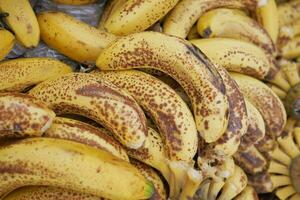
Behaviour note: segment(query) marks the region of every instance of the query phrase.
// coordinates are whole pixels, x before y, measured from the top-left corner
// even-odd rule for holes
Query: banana
[[[85,23],[78,20],[71,16],[61,12],[50,11],[48,12],[43,12],[38,15],[38,21],[40,26],[41,32],[41,37],[44,42],[51,47],[70,58],[76,61],[87,64],[92,64],[95,62],[101,51],[113,41],[117,38],[113,35],[97,29]]]
[[[189,109],[185,103],[176,92],[167,85],[154,77],[143,72],[134,70],[125,70],[121,71],[96,71],[95,75],[102,79],[112,83],[118,87],[123,89],[134,98],[141,107],[150,115],[157,126],[165,144],[167,156],[172,160],[185,161],[189,163],[192,161],[197,151],[198,139],[198,135],[193,116]]]
[[[92,74],[72,73],[73,74],[68,74],[41,83],[31,90],[29,92],[30,94],[43,101],[56,112],[60,114],[67,113],[79,114],[92,119],[101,124],[109,130],[112,131],[121,143],[130,148],[138,148],[142,146],[147,135],[146,119],[142,110],[134,100],[132,97],[112,84],[103,80]]]
[[[279,38],[279,40],[284,40],[286,38],[292,38],[300,35],[300,21],[298,20],[296,20],[289,24],[284,25],[280,27]]]
[[[278,98],[268,86],[256,79],[249,76],[244,75],[236,73],[231,73],[232,78],[236,81],[238,85],[240,90],[243,94],[259,111],[263,118],[265,122],[266,128],[267,133],[271,134],[275,138],[280,137],[281,133],[284,128],[286,121],[286,113],[283,105],[279,98]]]
[[[258,20],[270,36],[273,42],[276,44],[279,32],[279,15],[276,2],[275,0],[258,0],[256,11],[256,15]]]
[[[199,188],[196,193],[196,198],[193,199],[197,199],[206,200],[209,194],[209,189],[212,181],[211,180],[207,180],[203,182],[199,187]]]
[[[82,5],[91,4],[97,1],[98,0],[51,0],[57,3],[71,5]]]
[[[127,1],[121,0],[116,0],[116,3],[112,3],[110,9],[100,23],[102,24],[104,29],[111,33],[118,35],[126,35],[138,32],[144,31],[167,14],[177,3],[180,0],[167,0],[163,1],[157,0],[147,1],[131,0]]]
[[[255,144],[255,146],[260,152],[264,153],[274,150],[276,147],[277,146],[275,138],[273,138],[273,136],[268,132],[266,132],[266,133],[263,139],[262,139]]]
[[[192,27],[204,12],[217,8],[225,7],[229,8],[248,9],[254,10],[256,6],[256,2],[252,0],[228,0],[224,1],[220,0],[181,0],[175,7],[166,18],[163,25],[163,32],[167,34],[172,35],[183,38],[187,38],[186,37]]]
[[[279,22],[280,26],[284,25],[289,24],[299,19],[300,17],[300,0],[293,0],[295,1],[290,1],[279,5],[278,8]]]
[[[296,58],[300,56],[300,36],[296,36],[295,38],[290,39],[286,41],[283,41],[282,44],[279,45],[280,53],[280,54],[283,58],[290,59]]]
[[[200,172],[196,170],[191,167],[187,172],[186,179],[184,184],[185,186],[180,195],[179,199],[186,200],[190,200],[195,194],[199,186],[203,180],[203,176]]]
[[[238,152],[233,156],[235,159],[236,164],[242,168],[246,173],[251,174],[255,174],[261,172],[267,168],[267,161],[265,157],[258,151],[256,147],[252,145],[253,146],[249,147],[246,151],[240,151]]]
[[[273,84],[267,83],[267,84],[278,97],[282,100],[286,98],[287,94],[287,92],[277,86]]]
[[[72,72],[72,68],[69,66],[58,60],[49,58],[19,58],[0,62],[0,92],[19,92],[23,91],[28,88],[35,85],[47,80],[53,78]]]
[[[208,38],[210,39],[205,39],[191,40],[190,42],[197,46],[197,47],[207,55],[212,62],[220,65],[226,68],[227,70],[237,72],[251,76],[253,76],[259,79],[273,79],[277,71],[278,71],[265,52],[260,48],[253,44],[243,41],[235,39],[225,38]],[[223,46],[217,52],[216,49],[219,45]]]
[[[286,78],[291,86],[292,87],[300,83],[299,67],[299,63],[281,59],[280,64],[281,70],[282,70],[286,77]]]
[[[276,196],[280,199],[289,199],[289,197],[295,194],[296,194],[296,192],[292,186],[288,186],[288,187],[281,188],[279,189],[275,192]]]
[[[53,122],[49,129],[43,134],[43,137],[50,138],[56,138],[68,140],[77,142],[85,144],[109,152],[115,156],[121,159],[129,162],[129,159],[125,150],[116,140],[106,133],[103,129],[99,129],[88,124],[76,120],[65,118],[60,117],[56,117]]]
[[[213,162],[213,159],[217,160],[222,160],[233,155],[237,151],[240,144],[240,140],[242,136],[246,133],[248,125],[247,111],[243,96],[239,90],[238,86],[230,76],[228,72],[222,67],[217,65],[217,69],[221,76],[225,85],[226,93],[229,104],[229,116],[228,125],[227,129],[223,135],[215,142],[205,145],[204,148],[199,147],[199,151],[198,155],[203,159],[207,159]]]
[[[256,192],[259,193],[268,193],[273,191],[273,184],[270,177],[270,174],[265,171],[263,172],[252,175],[249,175],[248,178],[248,184],[253,187],[254,187]]]
[[[101,70],[120,70],[136,68],[155,68],[168,74],[174,78],[185,90],[192,102],[197,129],[206,142],[213,142],[220,138],[226,129],[228,122],[228,104],[222,79],[215,68],[204,55],[199,50],[189,43],[179,38],[173,37],[157,32],[142,32],[123,37],[108,47],[101,53],[96,62],[97,67]]]
[[[248,128],[246,133],[241,138],[241,140],[239,148],[240,151],[244,151],[246,150],[254,144],[264,138],[265,134],[265,124],[263,118],[257,109],[246,99],[245,100],[247,110],[248,120]]]
[[[287,166],[289,166],[291,162],[291,158],[279,147],[278,147],[273,150],[274,151],[269,152],[270,157],[274,160],[279,162]]]
[[[38,22],[34,12],[30,4],[29,0],[0,0],[0,10],[1,12],[5,12],[9,14],[8,16],[4,18],[4,20],[13,31],[15,34],[16,38],[24,47],[29,48],[35,47],[38,45],[40,38],[40,31]]]
[[[15,41],[15,38],[13,34],[8,31],[4,29],[0,29],[0,57],[0,61],[3,60],[12,49],[14,45]]]
[[[201,37],[199,33],[198,32],[197,27],[198,26],[194,25],[189,32],[187,36],[187,39],[190,40],[195,39],[199,39]]]
[[[272,40],[264,28],[260,26],[260,24],[239,10],[233,9],[223,8],[219,8],[207,12],[202,15],[199,19],[197,23],[197,28],[200,35],[205,38],[215,38],[213,37],[230,38],[250,42],[260,47],[270,54],[275,54],[276,51],[275,46]]]
[[[69,199],[84,200],[105,200],[104,198],[98,197],[93,195],[87,194],[61,188],[44,186],[26,186],[28,187],[23,187],[15,190],[11,192],[6,196],[2,199],[5,200],[56,200],[65,200]]]
[[[14,137],[35,136],[39,136],[50,127],[55,116],[55,113],[47,107],[44,103],[33,97],[26,94],[10,93],[0,93],[0,137]]]
[[[1,171],[0,178],[0,197],[11,191],[20,187],[33,185],[50,186],[54,186],[103,197],[113,199],[146,199],[151,197],[154,191],[152,183],[145,179],[141,173],[134,167],[127,162],[120,159],[105,151],[97,149],[78,143],[65,140],[46,138],[34,138],[27,139],[1,147],[0,152]]]
[[[253,187],[249,186],[247,186],[238,196],[233,199],[236,200],[257,200],[259,199],[258,195]]]
[[[138,161],[133,159],[131,159],[130,162],[133,166],[135,166],[146,179],[153,183],[154,189],[154,193],[151,199],[160,200],[166,200],[167,198],[166,191],[163,183],[160,177],[155,170],[150,167],[149,166]]]

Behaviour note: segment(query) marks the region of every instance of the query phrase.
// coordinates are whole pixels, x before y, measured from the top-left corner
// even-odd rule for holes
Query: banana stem
[[[292,116],[294,118],[299,120],[300,118],[300,83],[294,85],[288,92],[286,97],[284,101],[284,104],[288,115]]]
[[[300,155],[296,157],[292,160],[292,162],[290,168],[290,175],[292,184],[294,187],[294,189],[298,192],[296,193],[300,193]]]
[[[192,199],[198,189],[200,185],[203,181],[203,177],[200,171],[196,170],[193,168],[189,168],[187,172],[187,174],[184,186],[179,199],[182,200],[187,200]]]

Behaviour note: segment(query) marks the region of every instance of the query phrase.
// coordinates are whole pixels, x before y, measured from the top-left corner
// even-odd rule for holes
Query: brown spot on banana
[[[147,135],[146,119],[144,113],[132,97],[112,84],[101,79],[94,75],[90,74],[72,73],[74,74],[65,75],[58,78],[46,81],[38,85],[29,92],[32,95],[43,101],[60,114],[69,113],[79,114],[92,119],[101,124],[113,133],[121,143],[130,148],[138,148],[142,146]]]
[[[12,93],[0,93],[0,137],[13,137],[36,136],[41,136],[43,132],[47,130],[50,126],[56,114],[46,106],[43,102],[38,99],[26,94]]]
[[[265,193],[272,192],[273,188],[273,186],[269,173],[265,172],[258,173],[253,175],[249,175],[248,178],[248,184],[255,188],[256,192],[259,193]]]
[[[134,97],[137,102],[152,118],[158,128],[159,129],[164,141],[167,154],[171,160],[181,160],[189,162],[192,160],[195,155],[197,150],[198,136],[195,123],[191,112],[183,100],[176,94],[177,93],[161,81],[152,76],[140,71],[132,70],[127,70],[125,71],[113,71],[105,72],[95,71],[94,74],[107,81],[111,82],[117,86],[125,90],[133,97]]]
[[[226,128],[228,123],[228,104],[227,99],[224,93],[224,85],[220,76],[206,57],[189,43],[178,38],[155,32],[142,32],[123,37],[112,44],[101,53],[97,60],[97,65],[100,70],[120,70],[136,68],[154,68],[164,72],[171,76],[184,88],[192,102],[195,118],[197,128],[200,134],[208,142],[212,142],[217,140],[222,135]]]

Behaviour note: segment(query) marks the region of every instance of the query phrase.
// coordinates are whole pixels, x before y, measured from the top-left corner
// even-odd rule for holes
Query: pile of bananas
[[[274,192],[279,199],[300,200],[300,120],[300,75],[300,0],[281,1],[269,0],[126,0],[108,0],[97,28],[85,23],[68,14],[57,11],[44,11],[36,14],[28,0],[0,0],[0,132],[0,200],[64,200],[68,199],[87,200],[110,199],[133,200],[137,199],[174,200],[258,200],[259,194]],[[8,59],[8,55],[16,43],[31,50],[39,45],[40,40],[53,49],[84,66],[94,66],[86,72],[78,72],[67,64],[54,58],[37,57]],[[80,6],[96,3],[96,0],[53,0],[54,3]]]

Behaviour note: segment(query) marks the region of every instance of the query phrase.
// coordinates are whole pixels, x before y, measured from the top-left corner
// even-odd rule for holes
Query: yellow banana
[[[280,54],[283,58],[290,59],[296,58],[300,56],[300,36],[296,36],[296,37],[283,42],[279,47],[280,51]]]
[[[257,142],[263,139],[265,135],[265,124],[263,118],[257,109],[246,99],[245,100],[247,110],[248,120],[248,128],[246,134],[241,137],[241,142],[239,148],[240,151],[244,151],[250,147]]]
[[[198,32],[197,27],[198,26],[194,25],[189,32],[187,36],[187,39],[190,40],[195,39],[199,39],[201,37],[199,33]]]
[[[300,67],[299,63],[281,59],[280,64],[281,69],[286,77],[291,87],[292,87],[300,83],[299,67]]]
[[[9,14],[8,16],[4,18],[4,20],[13,31],[16,35],[16,39],[24,46],[28,48],[35,47],[38,45],[40,38],[40,31],[38,22],[34,12],[30,4],[29,0],[0,0],[0,10],[1,12],[5,12]]]
[[[160,177],[155,170],[150,167],[149,166],[138,161],[133,159],[131,159],[130,162],[132,165],[136,167],[145,178],[149,181],[153,183],[154,189],[154,193],[152,197],[149,199],[162,200],[166,200],[167,198],[166,190],[164,186],[164,184]]]
[[[279,21],[280,26],[284,25],[289,24],[299,19],[300,17],[300,0],[293,0],[295,1],[290,1],[279,5],[278,7]]]
[[[56,114],[51,110],[42,102],[36,98],[33,97],[26,94],[10,93],[0,93],[0,137],[14,137],[35,136],[39,136],[49,128]]]
[[[26,186],[28,187],[23,187],[15,190],[11,192],[6,196],[2,199],[5,200],[56,200],[65,200],[69,199],[84,200],[106,200],[103,198],[92,195],[84,193],[77,192],[70,190],[55,187],[43,186]]]
[[[234,157],[237,165],[241,167],[246,173],[251,174],[255,174],[261,172],[267,168],[267,161],[265,157],[260,153],[254,145],[253,145],[244,151],[240,151],[235,154]]]
[[[233,199],[236,200],[257,200],[259,199],[258,195],[253,187],[249,186],[247,186],[238,196]]]
[[[275,138],[279,137],[285,125],[286,121],[286,113],[283,105],[280,100],[269,87],[262,82],[252,77],[241,74],[235,73],[231,73],[232,78],[236,81],[238,85],[240,90],[243,94],[249,101],[251,103],[258,109],[263,118],[265,122],[266,128],[267,133],[269,133]]]
[[[272,90],[281,100],[285,99],[286,95],[287,97],[287,92],[277,86],[273,84],[269,84],[271,83],[267,84]]]
[[[300,21],[298,20],[296,20],[289,24],[281,26],[280,28],[279,37],[280,37],[279,40],[285,40],[285,38],[292,38],[296,36],[299,36],[300,34]]]
[[[50,12],[44,12],[38,15],[38,21],[40,26],[41,32],[41,37],[44,42],[51,47],[74,60],[82,63],[89,64],[94,63],[99,55],[103,49],[117,38],[113,35],[97,29],[85,23],[78,20],[71,16],[61,12],[48,11]]]
[[[11,51],[13,47],[15,42],[15,38],[13,34],[8,31],[4,29],[0,29],[0,61],[4,59],[9,52]]]
[[[263,172],[252,175],[249,175],[248,178],[248,184],[253,187],[254,187],[257,193],[268,193],[273,191],[273,185],[270,176],[270,174],[265,171]]]
[[[156,32],[142,32],[123,37],[111,45],[102,52],[98,58],[96,64],[99,69],[104,70],[120,70],[136,68],[155,68],[168,74],[174,78],[185,90],[192,102],[197,129],[206,142],[212,142],[220,138],[223,133],[226,129],[228,122],[228,104],[225,93],[223,81],[213,65],[209,61],[199,50],[189,43],[184,40],[166,35]]]
[[[228,0],[224,1],[220,0],[181,0],[175,7],[166,18],[163,25],[163,32],[172,35],[183,38],[185,39],[191,28],[196,22],[202,14],[209,10],[222,7],[234,8],[245,9],[250,9],[254,10],[257,2],[250,0]]]
[[[249,17],[239,10],[233,9],[224,8],[220,8],[209,11],[205,13],[200,17],[198,21],[197,26],[198,31],[202,37],[207,38],[219,37],[224,38],[231,38],[235,39],[242,40],[253,43],[263,49],[270,54],[275,54],[276,49],[274,44],[272,40],[264,28],[259,25],[255,20]]]
[[[113,199],[146,199],[151,197],[154,189],[152,183],[146,180],[138,170],[127,162],[120,159],[105,151],[89,147],[89,146],[65,140],[46,138],[34,138],[27,139],[1,147],[0,152],[1,172],[0,177],[1,181],[0,186],[0,197],[11,191],[20,187],[33,185],[50,186],[54,186],[81,192],[85,192],[97,196]]]
[[[104,21],[100,22],[104,29],[111,33],[118,35],[127,35],[133,33],[144,31],[167,14],[173,7],[177,4],[178,0],[167,0],[163,1],[157,0],[148,1],[130,0],[126,1],[122,0],[116,0],[116,3],[112,3],[109,11],[104,18],[101,19]]]
[[[0,92],[20,92],[32,86],[47,80],[51,78],[55,78],[64,74],[72,72],[72,68],[69,66],[58,60],[49,58],[20,58],[18,59],[14,59],[0,62]]]
[[[258,20],[271,37],[272,41],[276,44],[279,32],[279,15],[276,2],[275,0],[258,0],[256,12],[256,15]]]
[[[147,136],[146,120],[143,112],[141,109],[132,97],[112,84],[103,80],[92,74],[72,73],[40,83],[28,93],[43,101],[51,108],[60,114],[67,113],[78,114],[90,118],[99,123],[114,133],[114,135],[121,143],[130,148],[138,148],[142,146]]]
[[[51,126],[43,135],[43,137],[64,139],[81,143],[109,152],[115,156],[126,161],[130,161],[125,150],[116,140],[106,133],[103,129],[99,129],[90,125],[77,120],[69,119],[68,118],[56,117],[53,122]]]
[[[134,70],[125,70],[121,71],[96,71],[95,75],[102,79],[112,83],[118,87],[123,89],[134,98],[141,107],[148,113],[149,113],[162,135],[168,157],[172,160],[185,161],[189,163],[192,161],[197,151],[198,139],[198,135],[193,116],[189,109],[185,103],[176,92],[167,85],[154,77],[143,72]]]
[[[82,5],[91,4],[97,1],[98,0],[53,0],[54,2],[63,4],[72,5]]]
[[[208,56],[211,61],[220,65],[226,68],[227,70],[242,73],[248,75],[253,76],[259,79],[273,79],[277,71],[276,67],[274,65],[269,58],[262,49],[253,44],[243,41],[234,39],[224,38],[211,38],[207,39],[202,39],[194,40],[190,41],[195,45]],[[220,48],[216,51],[217,46],[223,46]]]

